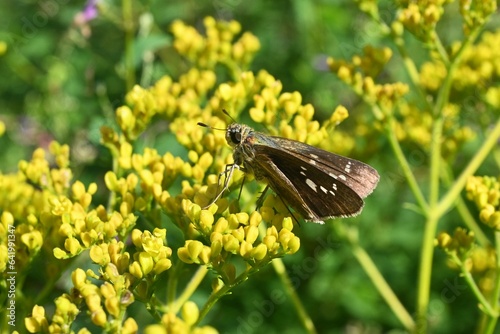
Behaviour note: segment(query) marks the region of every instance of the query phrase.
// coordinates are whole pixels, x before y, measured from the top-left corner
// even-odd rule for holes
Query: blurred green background
[[[7,125],[6,134],[0,138],[0,172],[15,172],[19,159],[29,159],[34,148],[47,146],[52,139],[69,144],[72,150],[72,167],[76,178],[86,183],[98,182],[102,203],[106,200],[102,178],[111,167],[111,156],[100,144],[99,127],[104,124],[114,127],[114,109],[124,103],[124,96],[131,87],[125,76],[125,42],[122,18],[122,3],[115,1],[99,1],[101,10],[92,20],[84,21],[86,1],[4,1],[0,3],[0,39],[4,50],[0,57],[0,119]],[[285,91],[300,91],[305,102],[314,104],[318,118],[327,117],[339,103],[345,105],[353,116],[369,111],[353,93],[325,68],[326,56],[349,59],[367,44],[392,46],[352,1],[253,1],[231,0],[199,1],[152,1],[133,1],[133,16],[136,24],[134,49],[135,83],[148,86],[165,74],[175,78],[189,68],[189,64],[175,53],[168,27],[174,20],[179,19],[202,30],[203,17],[212,16],[218,19],[234,19],[241,23],[244,31],[250,31],[259,38],[262,46],[251,70],[265,69],[282,82]],[[319,333],[398,333],[401,326],[352,255],[348,245],[334,237],[332,225],[303,224],[296,232],[302,239],[301,252],[284,260],[292,280]],[[381,174],[381,182],[373,195],[368,198],[364,214],[348,220],[348,224],[358,224],[362,243],[410,313],[414,310],[423,221],[420,216],[402,207],[404,203],[414,201],[385,140],[381,137],[376,151],[369,157],[359,157],[375,166]],[[270,265],[221,300],[205,320],[223,333],[303,333],[301,324],[273,269]],[[467,333],[473,331],[478,315],[476,301],[457,273],[445,266],[445,255],[436,249],[433,272],[432,291],[429,313],[432,333]],[[439,27],[445,45],[460,36],[460,22],[455,19],[453,6]],[[155,146],[162,154],[167,148],[166,143],[158,140],[168,128],[160,123],[143,138],[144,145]],[[384,81],[405,80],[405,74],[396,52],[384,76]],[[423,45],[409,37],[410,51],[417,66],[427,60],[428,55]],[[425,168],[427,156],[416,148],[408,148],[409,160],[415,170]],[[380,5],[387,21],[396,14],[395,3],[383,1]],[[452,211],[439,228],[450,230],[461,220]],[[143,325],[153,320],[138,305],[136,321]],[[199,290],[194,296],[199,305],[208,297],[210,282],[206,282],[205,290]],[[355,126],[350,117],[340,127],[347,132]],[[173,148],[176,154],[187,154],[182,148]],[[485,168],[484,173],[498,173]]]

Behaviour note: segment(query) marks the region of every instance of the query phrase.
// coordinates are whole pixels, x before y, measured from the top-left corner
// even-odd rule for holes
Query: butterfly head
[[[245,168],[249,171],[252,169],[250,165],[251,165],[253,160],[255,156],[254,148],[254,144],[256,139],[254,133],[255,133],[253,129],[243,124],[233,123],[226,128],[226,139],[228,144],[234,149],[233,156],[234,162],[239,165],[243,164]]]
[[[232,147],[238,147],[241,145],[245,146],[248,145],[252,145],[254,142],[253,130],[248,126],[236,123],[232,123],[234,124],[229,125],[226,131],[226,139],[228,144]]]

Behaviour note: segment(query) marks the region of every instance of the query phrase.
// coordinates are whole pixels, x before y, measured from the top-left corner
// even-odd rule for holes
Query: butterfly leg
[[[242,193],[243,187],[245,183],[246,178],[246,174],[244,174],[243,179],[241,183],[241,185],[238,197],[238,201],[239,201]]]
[[[256,206],[256,210],[260,209],[260,206],[261,208],[265,199],[266,192],[268,191],[269,187],[269,185],[266,185],[265,189],[262,191],[258,199],[257,198]]]
[[[270,185],[266,185],[265,189],[262,192],[257,200],[257,203],[256,210],[259,210],[262,206],[265,199],[266,192],[267,192],[270,187],[268,186]],[[281,198],[282,197],[278,195],[276,196],[280,199],[287,209],[290,215],[297,223],[300,227],[300,224],[298,220],[290,209],[286,202]]]
[[[229,183],[233,175],[235,169],[241,169],[241,167],[235,163],[226,165],[225,170],[219,174],[218,180],[217,184],[218,184],[216,197],[206,206],[202,209],[205,209],[209,207],[213,204],[221,197],[224,192],[224,191],[228,190]],[[225,176],[224,183],[221,191],[219,191],[220,180],[222,176]]]

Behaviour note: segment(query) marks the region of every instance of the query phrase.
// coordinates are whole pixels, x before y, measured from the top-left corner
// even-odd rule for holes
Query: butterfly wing
[[[321,217],[315,213],[314,208],[311,208],[308,204],[304,202],[303,195],[300,189],[300,185],[298,186],[292,182],[290,177],[286,175],[288,171],[275,164],[273,157],[268,155],[264,155],[262,156],[255,156],[259,158],[254,162],[259,165],[261,176],[266,179],[268,184],[282,199],[286,203],[292,206],[295,210],[301,214],[304,219],[317,222],[322,222]]]
[[[378,172],[372,167],[360,161],[335,154],[303,143],[298,141],[277,137],[271,137],[276,145],[273,147],[281,148],[288,152],[291,152],[305,164],[317,165],[322,171],[327,171],[328,175],[347,185],[354,190],[362,198],[367,197],[375,188],[380,178]]]
[[[257,141],[254,145],[255,156],[254,163],[259,165],[257,169],[263,171],[264,176],[272,189],[307,220],[319,222],[329,218],[354,216],[359,213],[364,205],[363,198],[370,194],[377,184],[379,177],[375,169],[361,162],[334,154],[308,145],[300,142],[278,137],[266,137],[264,145]]]

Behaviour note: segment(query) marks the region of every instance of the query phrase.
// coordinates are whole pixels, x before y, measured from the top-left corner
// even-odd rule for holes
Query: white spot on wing
[[[300,166],[301,169],[305,171],[307,170],[304,166]]]
[[[326,195],[328,191],[327,190],[327,189],[322,186],[320,186],[320,188]]]
[[[344,181],[346,181],[346,176],[342,174],[338,176],[340,177],[339,178]]]
[[[312,165],[316,165],[316,161],[311,159],[310,158],[309,163]]]
[[[317,192],[317,186],[312,180],[308,179],[306,179],[306,183],[310,188],[316,192]]]
[[[347,164],[344,169],[346,173],[350,173],[351,169],[351,163],[349,160]]]
[[[310,156],[315,159],[316,159],[320,158],[316,155],[311,153]]]
[[[339,178],[336,176],[338,175],[336,175],[332,173],[328,173],[329,176],[335,179]]]

